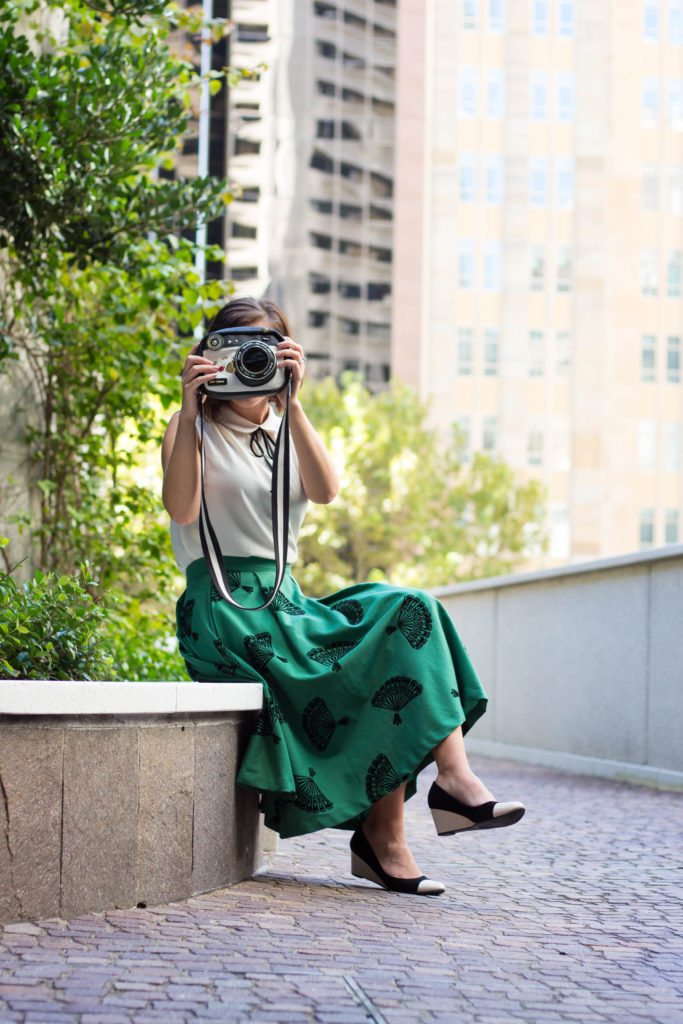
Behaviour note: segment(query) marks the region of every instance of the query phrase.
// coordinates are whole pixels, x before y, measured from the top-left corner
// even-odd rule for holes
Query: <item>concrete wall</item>
[[[468,749],[579,771],[683,787],[683,544],[631,555],[584,563],[560,569],[506,576],[433,590],[450,612],[490,698],[489,709],[468,738]]]
[[[235,785],[235,776],[250,735],[256,711],[181,712],[173,714],[68,715],[3,714],[0,701],[0,923],[51,916],[70,917],[84,912],[167,902],[221,887],[250,876],[260,863],[262,844],[257,794]]]

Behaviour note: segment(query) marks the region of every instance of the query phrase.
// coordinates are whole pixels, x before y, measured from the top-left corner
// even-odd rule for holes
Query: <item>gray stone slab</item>
[[[452,597],[445,596],[442,600],[450,615],[485,690],[489,699],[489,703],[486,714],[477,722],[471,735],[483,739],[492,739],[494,734],[494,723],[496,703],[496,657],[496,591],[490,591],[483,593],[474,592]]]
[[[649,688],[648,717],[648,763],[658,767],[683,771],[683,572],[680,562],[659,562],[652,566],[650,601]]]
[[[193,722],[173,723],[156,726],[140,726],[138,734],[139,752],[139,798],[137,852],[137,888],[136,901],[153,904],[181,898],[191,891],[192,871],[194,760],[195,727]]]
[[[87,910],[98,910],[114,907],[129,907],[135,903],[136,821],[138,771],[137,730],[134,725],[112,727],[72,728],[65,731],[62,878],[62,916],[66,917]]]
[[[29,920],[59,913],[59,898],[62,784],[62,752],[63,738],[61,729],[12,724],[2,721],[0,727],[2,738],[0,745],[0,921]]]
[[[193,838],[192,890],[196,893],[208,891],[227,884],[233,874],[230,859],[231,837],[236,826],[235,809],[234,779],[237,771],[238,739],[236,723],[222,721],[217,723],[198,723],[195,732],[195,780]]]
[[[646,672],[648,592],[648,566],[574,577],[501,590],[498,599],[496,740],[520,745],[639,763],[645,760]]]

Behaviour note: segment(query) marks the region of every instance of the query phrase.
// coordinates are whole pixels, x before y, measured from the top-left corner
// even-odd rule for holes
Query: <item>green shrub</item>
[[[113,660],[107,643],[103,640],[102,629],[106,614],[87,589],[94,582],[87,564],[83,562],[78,573],[73,576],[37,571],[33,579],[18,585],[8,573],[0,573],[0,678],[49,679],[58,680],[79,679],[90,680],[110,677]]]

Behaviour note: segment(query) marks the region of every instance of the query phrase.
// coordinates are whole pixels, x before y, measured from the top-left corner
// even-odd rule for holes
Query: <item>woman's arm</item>
[[[299,470],[305,494],[313,503],[324,504],[330,503],[338,493],[339,483],[337,471],[320,435],[316,432],[306,415],[300,402],[296,400],[290,400],[290,430],[299,461]]]

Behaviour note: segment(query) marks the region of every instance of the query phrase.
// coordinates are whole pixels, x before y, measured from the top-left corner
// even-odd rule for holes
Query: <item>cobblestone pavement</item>
[[[447,893],[437,898],[393,895],[349,875],[348,833],[332,830],[284,842],[268,870],[237,886],[169,905],[8,926],[0,935],[0,1021],[33,1024],[140,1024],[206,1021],[299,1022],[338,1024],[468,1021],[472,1024],[622,1022],[683,1023],[683,907],[682,903],[683,795],[577,776],[474,756],[471,763],[499,799],[524,799],[527,816],[515,827],[437,839],[425,801],[434,766],[421,775],[419,792],[407,805],[408,832],[421,869],[448,884]]]

